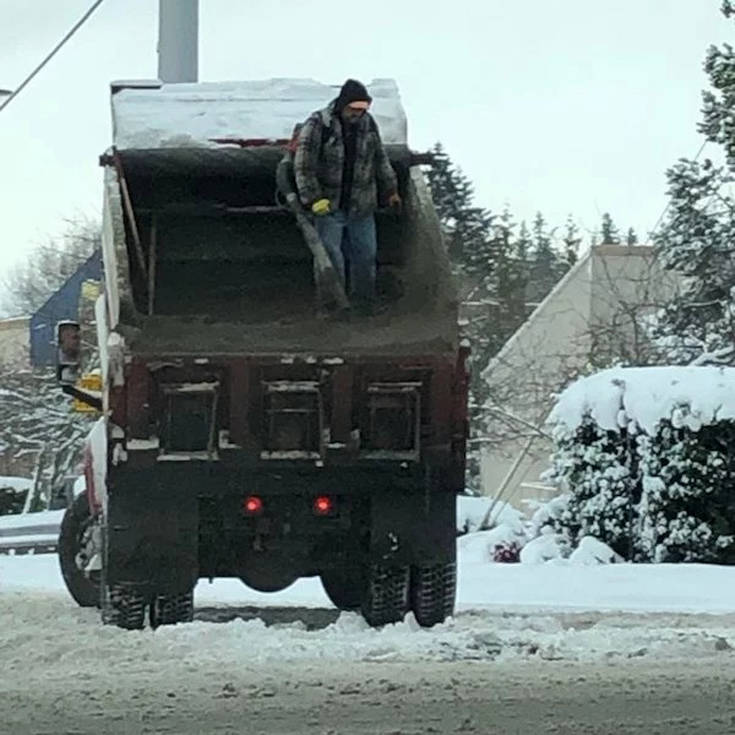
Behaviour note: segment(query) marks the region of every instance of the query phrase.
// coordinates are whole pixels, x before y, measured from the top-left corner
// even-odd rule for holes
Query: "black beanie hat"
[[[348,104],[359,101],[372,102],[372,98],[369,94],[365,86],[359,81],[352,79],[348,79],[343,85],[338,96],[336,105],[337,111],[341,111]]]

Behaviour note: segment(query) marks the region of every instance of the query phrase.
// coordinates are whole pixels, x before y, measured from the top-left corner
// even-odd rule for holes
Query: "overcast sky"
[[[506,202],[518,218],[530,218],[540,209],[552,224],[562,224],[569,212],[589,231],[597,227],[602,212],[609,211],[621,230],[633,225],[642,234],[651,229],[665,204],[665,169],[681,156],[694,156],[702,140],[696,131],[705,77],[701,66],[708,45],[728,40],[732,25],[719,14],[720,0],[370,0],[332,4],[286,0],[201,0],[200,73],[201,81],[301,77],[339,84],[349,75],[366,81],[383,76],[397,79],[408,115],[410,144],[421,151],[439,140],[475,184],[477,203],[497,212]],[[96,157],[110,144],[109,80],[156,77],[157,0],[108,0],[32,84],[0,114],[0,274],[33,245],[62,230],[62,219],[79,215],[97,216],[101,202],[101,174]],[[92,0],[0,0],[0,89],[16,86],[90,6]]]

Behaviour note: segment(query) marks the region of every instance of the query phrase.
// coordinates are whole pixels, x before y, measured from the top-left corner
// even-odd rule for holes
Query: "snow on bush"
[[[568,542],[568,538],[563,534],[557,534],[547,528],[544,533],[538,537],[528,542],[523,548],[520,553],[520,561],[525,564],[538,564],[558,559],[562,559],[569,555]]]
[[[638,445],[642,491],[639,509],[640,523],[640,545],[642,556],[653,561],[672,562],[708,561],[735,562],[732,534],[735,530],[735,500],[732,496],[733,462],[731,454],[735,444],[735,422],[728,420],[702,427],[697,433],[685,427],[677,427],[671,421],[662,421],[655,437],[641,436]]]
[[[496,502],[493,498],[461,495],[457,497],[457,532],[466,537],[459,540],[460,548],[464,548],[464,553],[471,556],[477,560],[503,562],[518,562],[521,549],[528,539],[526,525],[522,512],[503,502]],[[489,528],[483,528],[483,522],[487,516]]]
[[[596,538],[589,536],[581,538],[577,547],[569,556],[569,561],[575,564],[590,565],[616,563],[624,562],[624,559],[611,548]]]
[[[483,563],[515,563],[538,564],[556,560],[568,560],[573,563],[587,564],[621,562],[623,558],[600,540],[587,536],[583,538],[575,550],[566,531],[558,532],[561,519],[567,511],[569,496],[564,494],[545,502],[531,501],[526,502],[534,510],[530,518],[525,520],[523,512],[506,505],[502,512],[493,511],[490,517],[497,517],[501,521],[488,530],[479,530],[483,518],[494,501],[490,498],[459,496],[458,501],[458,546],[464,562]]]
[[[572,433],[556,430],[554,434],[557,446],[551,470],[544,475],[544,481],[557,485],[566,485],[570,490],[564,508],[551,525],[556,531],[566,533],[573,541],[586,536],[594,536],[610,546],[623,556],[628,556],[631,545],[630,522],[630,499],[635,484],[628,461],[626,436],[601,428],[587,416]]]
[[[735,473],[735,368],[690,367],[616,368],[579,380],[563,392],[550,418],[555,442],[552,468],[545,479],[569,492],[566,510],[552,523],[555,531],[568,534],[574,543],[590,535],[608,544],[617,554],[632,560],[664,562],[695,561],[735,562],[735,499],[731,490]]]
[[[570,498],[570,493],[563,493],[545,502],[534,500],[527,500],[523,502],[533,511],[531,518],[527,525],[527,532],[530,538],[535,538],[540,535],[547,527],[553,529],[558,528],[558,523],[567,509]]]

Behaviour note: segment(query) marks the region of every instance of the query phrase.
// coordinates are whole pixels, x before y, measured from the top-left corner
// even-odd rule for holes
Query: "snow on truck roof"
[[[220,146],[211,139],[254,139],[277,140],[289,139],[295,124],[304,120],[314,111],[322,108],[338,95],[339,87],[305,79],[273,79],[269,80],[222,83],[164,84],[157,82],[118,82],[112,84],[113,143],[118,150],[201,147],[216,148]],[[379,79],[366,86],[374,100],[370,111],[378,123],[383,141],[386,145],[407,145],[407,121],[396,84],[393,80]]]

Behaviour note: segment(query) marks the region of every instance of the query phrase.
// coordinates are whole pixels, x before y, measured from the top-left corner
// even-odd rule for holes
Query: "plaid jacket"
[[[294,161],[294,172],[297,186],[302,203],[306,206],[321,198],[329,199],[334,209],[338,208],[341,194],[344,154],[341,120],[334,113],[334,101],[328,107],[312,114],[304,124],[300,133]],[[381,141],[377,126],[370,114],[365,114],[358,123],[356,153],[349,214],[357,217],[371,214],[381,202],[397,191],[396,176]]]

